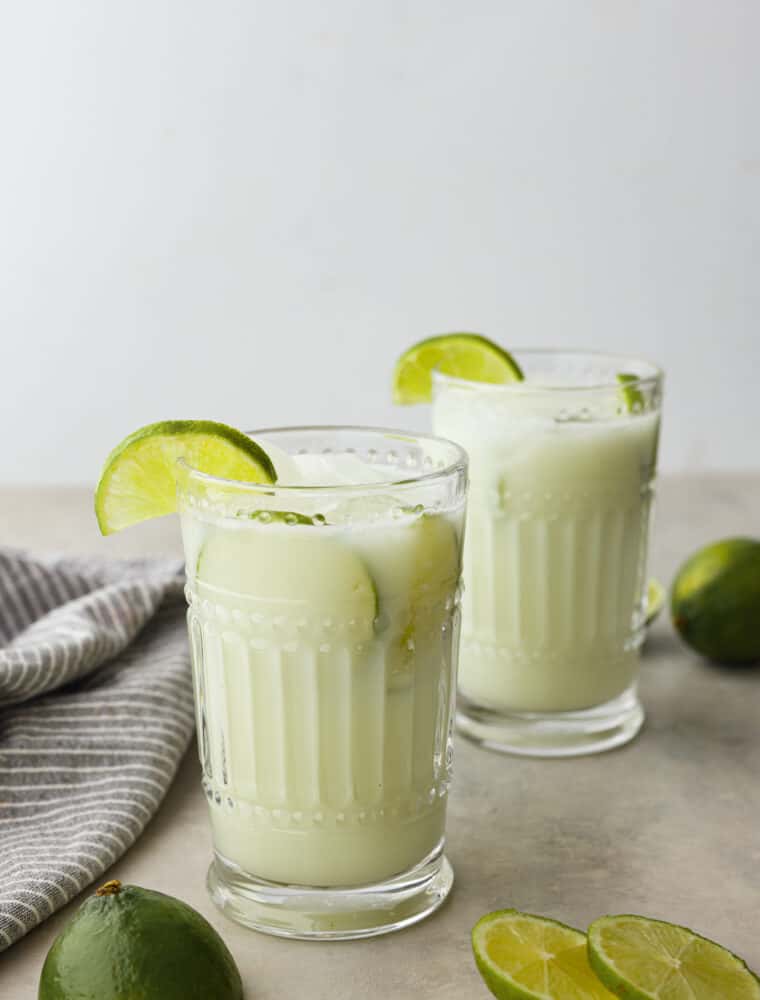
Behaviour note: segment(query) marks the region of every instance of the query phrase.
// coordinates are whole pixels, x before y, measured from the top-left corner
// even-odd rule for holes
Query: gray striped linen
[[[192,687],[184,614],[182,565],[175,562],[134,561],[117,563],[92,559],[40,558],[15,550],[0,549],[0,950],[4,950],[92,882],[128,849],[154,814],[168,788],[191,738],[194,722]]]

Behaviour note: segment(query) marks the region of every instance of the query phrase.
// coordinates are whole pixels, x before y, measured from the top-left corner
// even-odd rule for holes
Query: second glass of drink
[[[654,366],[635,359],[587,353],[533,350],[514,352],[525,378],[495,385],[434,373],[434,431],[463,444],[471,462],[465,555],[462,648],[460,657],[458,726],[465,734],[491,748],[527,755],[562,756],[600,751],[630,741],[644,721],[637,693],[639,650],[644,637],[646,563],[659,431],[662,373]]]

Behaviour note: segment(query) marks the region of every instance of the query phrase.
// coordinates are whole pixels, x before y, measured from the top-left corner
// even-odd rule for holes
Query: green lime
[[[645,406],[645,402],[644,395],[638,387],[640,380],[640,376],[628,373],[619,373],[616,378],[621,387],[620,391],[624,401],[626,409],[630,412],[640,412],[644,410]]]
[[[522,380],[524,376],[518,364],[512,356],[499,346],[481,335],[470,333],[450,333],[429,338],[419,342],[407,350],[399,359],[396,365],[393,378],[393,394],[395,403],[412,404],[428,402],[432,399],[432,371],[437,370],[448,375],[478,382],[499,384]]]
[[[661,582],[656,579],[650,578],[647,584],[645,619],[645,624],[648,626],[652,625],[659,616],[665,605],[667,597],[667,593],[665,588]]]
[[[602,917],[591,924],[588,934],[589,963],[599,977],[616,996],[630,1000],[740,1000],[760,1000],[760,982],[741,959],[719,945],[685,928],[665,922],[632,915]]]
[[[38,1000],[197,1000],[241,1000],[243,993],[241,978],[233,957],[216,931],[199,913],[178,899],[136,886],[123,886],[117,880],[105,884],[84,902],[50,948],[41,973]]]
[[[730,538],[708,545],[697,552],[679,569],[671,591],[671,612],[674,625],[683,639],[691,648],[705,656],[724,663],[747,664],[760,660],[760,541],[749,538]]]
[[[176,488],[176,463],[179,458],[185,458],[192,467],[209,474],[231,479],[270,484],[276,480],[275,468],[267,454],[245,434],[226,425],[210,421],[177,420],[156,423],[143,427],[127,437],[108,455],[95,492],[95,510],[101,532],[106,535],[146,519],[162,516],[177,511]]]
[[[504,910],[489,914],[480,919],[472,930],[472,946],[477,966],[491,992],[500,1000],[610,1000],[612,996],[594,974],[589,965],[586,953],[586,937],[583,933],[553,920],[512,910]]]

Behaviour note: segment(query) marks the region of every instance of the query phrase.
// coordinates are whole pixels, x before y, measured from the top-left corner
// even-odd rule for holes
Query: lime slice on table
[[[758,1000],[760,996],[760,982],[741,959],[719,945],[677,925],[633,915],[602,917],[590,925],[588,936],[588,950],[590,964],[599,977],[617,996],[637,1000],[716,1000],[720,998],[735,1000]]]
[[[396,365],[393,378],[393,396],[396,403],[407,405],[431,401],[432,395],[432,372],[436,370],[452,376],[479,382],[498,384],[523,380],[524,376],[518,364],[510,354],[499,346],[481,335],[470,333],[449,333],[425,339],[412,346],[400,357]]]
[[[609,1000],[613,997],[594,974],[589,965],[586,952],[586,937],[583,933],[553,920],[512,910],[504,910],[485,915],[472,930],[472,945],[476,963],[489,989],[500,1000]]]
[[[176,511],[176,463],[179,458],[185,458],[192,467],[212,475],[245,481],[270,484],[276,481],[275,468],[267,454],[245,434],[224,424],[210,421],[177,420],[156,423],[143,427],[127,437],[112,451],[105,463],[95,494],[95,510],[101,532],[106,535],[146,519],[157,517]]]

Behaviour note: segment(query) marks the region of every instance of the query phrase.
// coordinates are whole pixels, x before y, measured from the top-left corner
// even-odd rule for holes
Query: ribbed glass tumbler
[[[179,489],[186,567],[199,748],[215,850],[208,881],[213,900],[229,917],[256,929],[290,937],[353,938],[388,932],[421,919],[442,903],[452,886],[452,870],[443,853],[458,648],[460,572],[467,462],[460,447],[436,438],[349,427],[254,431],[251,436],[274,457],[279,485],[270,486],[220,480],[183,465]]]
[[[490,748],[518,754],[560,756],[597,752],[627,742],[638,732],[644,718],[636,687],[645,623],[646,563],[656,464],[663,376],[656,367],[636,359],[578,352],[533,350],[514,353],[526,379],[498,386],[437,375],[434,379],[434,429],[466,447],[471,463],[464,565],[464,600],[457,723],[462,732]]]

